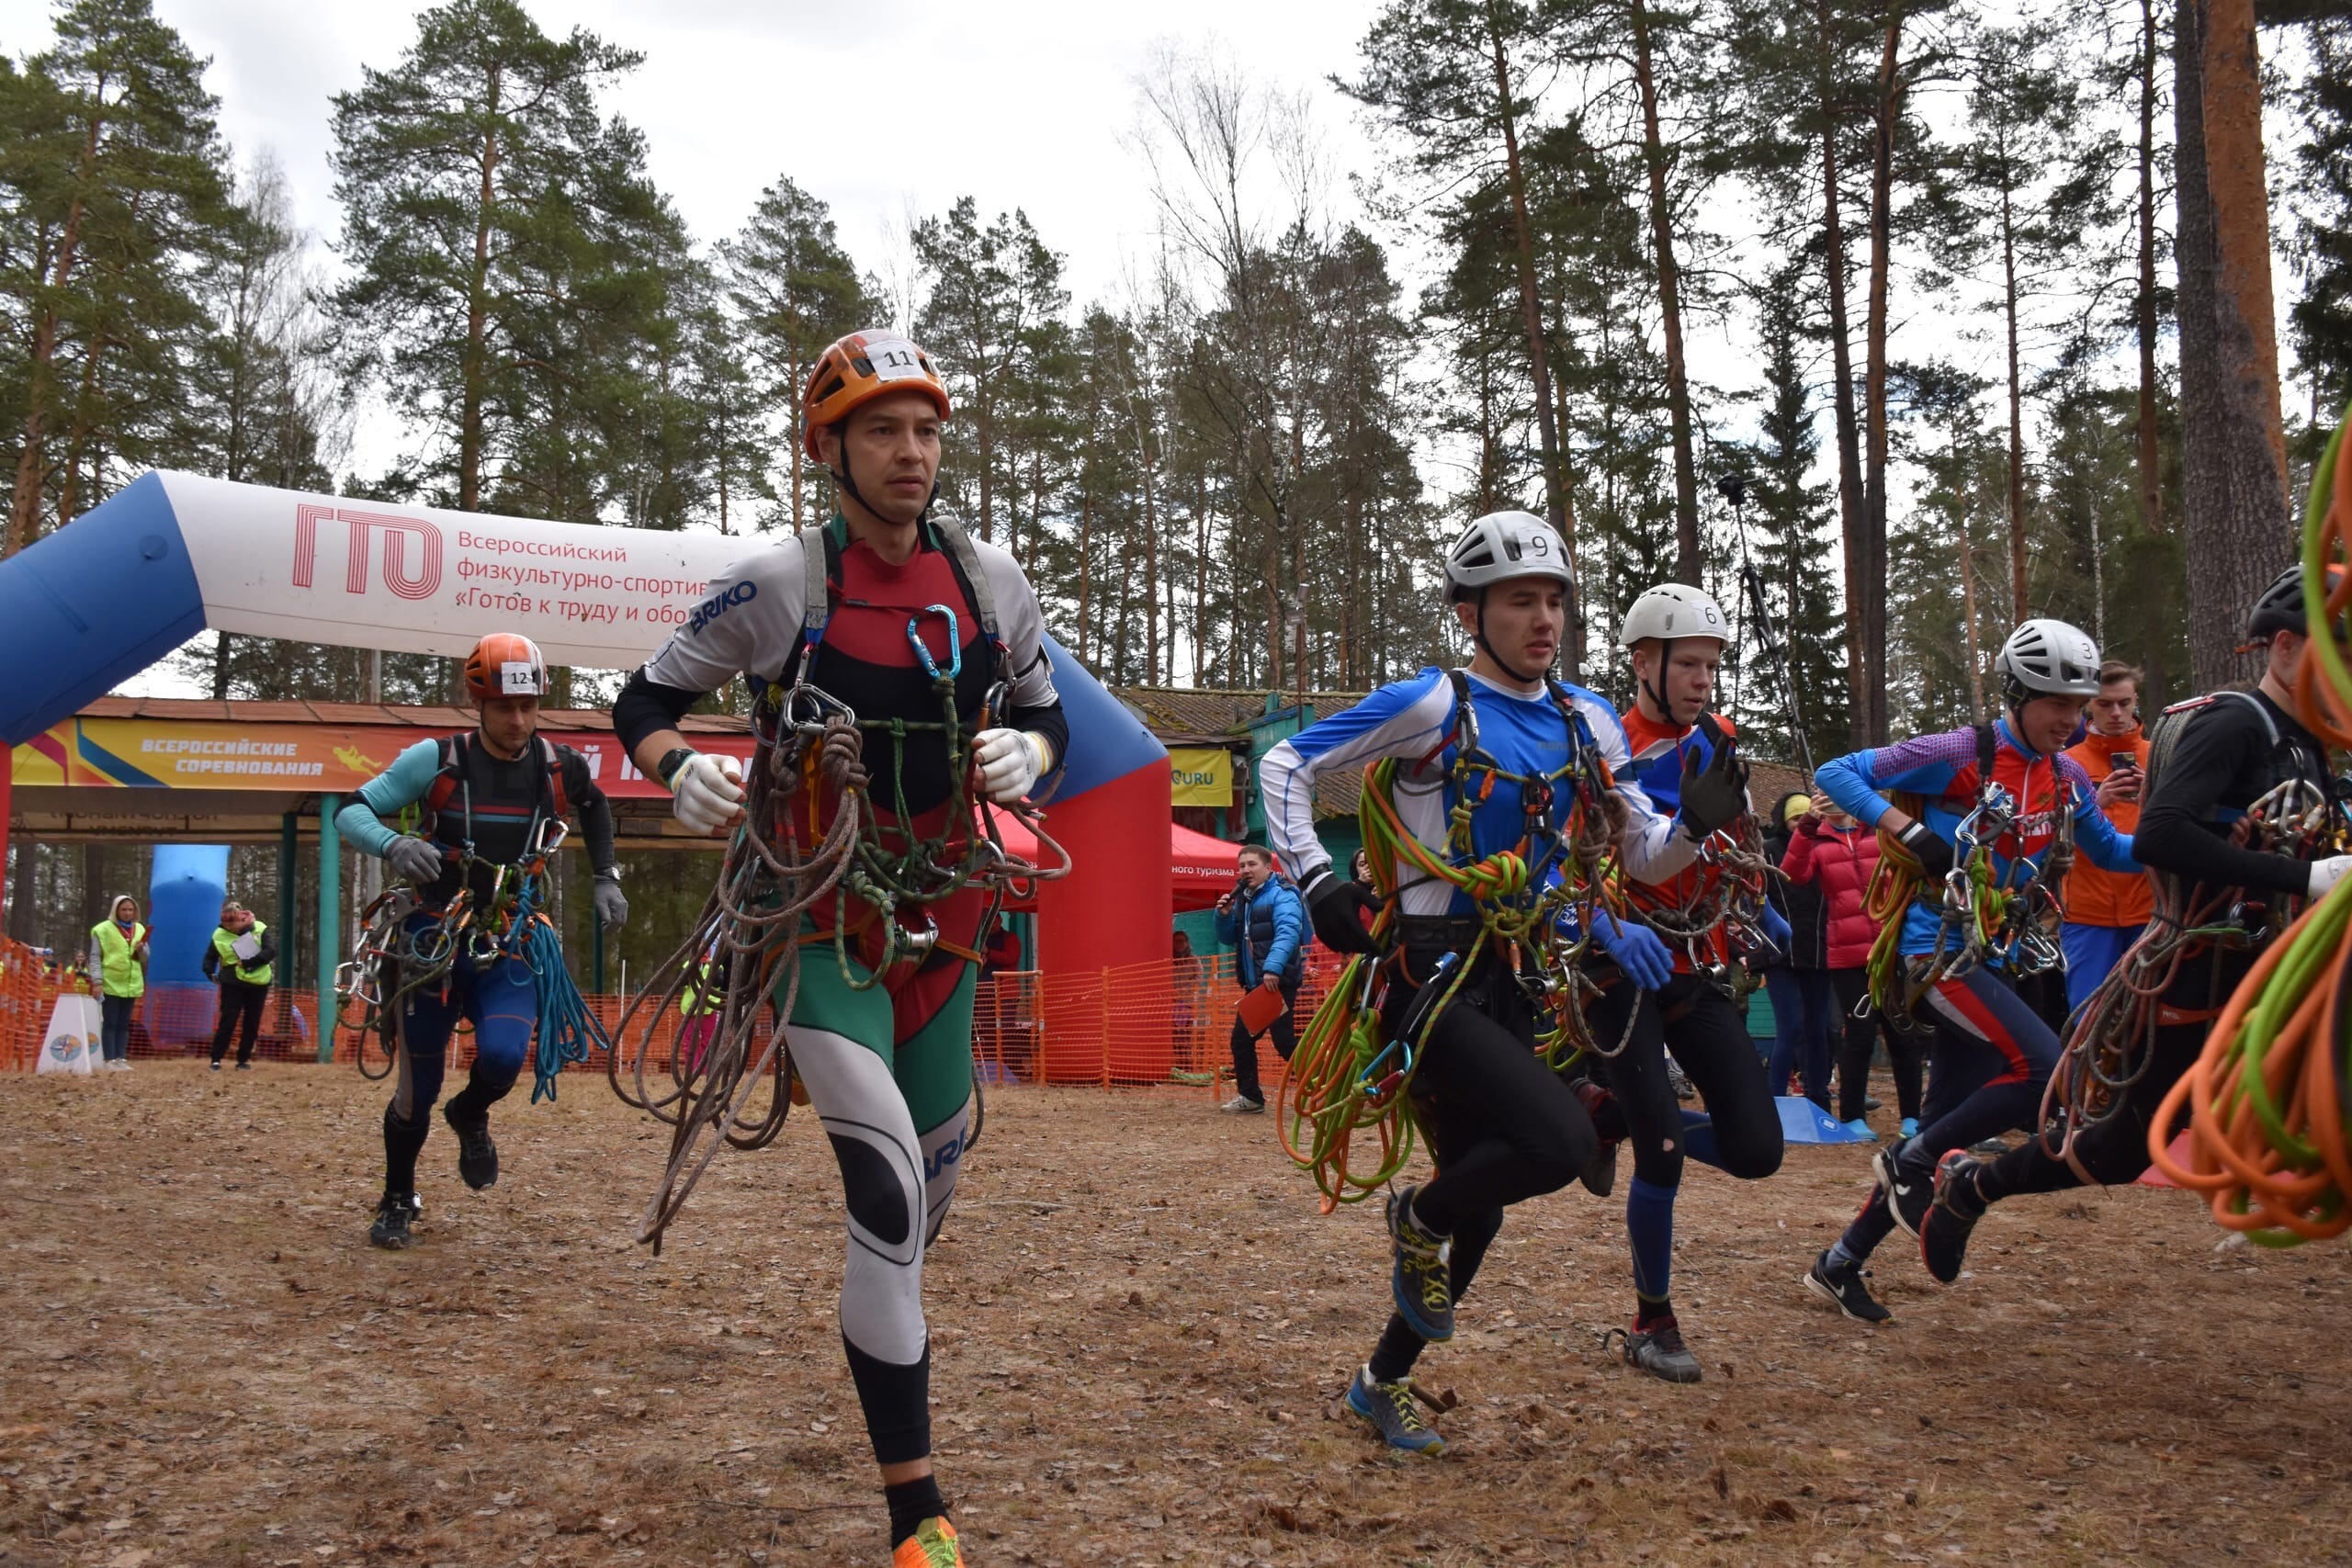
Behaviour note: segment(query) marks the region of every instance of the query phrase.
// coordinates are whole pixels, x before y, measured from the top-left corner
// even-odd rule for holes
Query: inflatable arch
[[[0,564],[0,745],[24,742],[208,628],[341,646],[457,656],[492,628],[531,636],[554,665],[631,670],[700,604],[709,580],[765,541],[701,531],[662,532],[448,512],[284,491],[158,470],[145,475],[79,519]],[[1048,973],[1077,974],[1169,956],[1172,868],[1166,832],[1136,833],[1136,823],[1170,820],[1169,756],[1138,718],[1048,637],[1056,680],[1069,711],[1072,753],[1039,792],[1050,799],[1053,830],[1076,862],[1070,877],[1038,887],[1038,962]],[[5,842],[6,773],[0,770],[0,842]]]

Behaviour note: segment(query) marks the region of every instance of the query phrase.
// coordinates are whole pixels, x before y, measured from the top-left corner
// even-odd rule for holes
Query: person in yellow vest
[[[686,977],[677,1004],[683,1018],[678,1043],[680,1076],[687,1076],[699,1071],[716,1030],[718,1011],[724,1000],[729,976],[729,964],[707,951]]]
[[[145,988],[144,970],[149,955],[148,929],[138,918],[138,903],[126,894],[113,900],[110,916],[92,927],[88,967],[101,999],[103,1069],[114,1071],[130,1071],[127,1056],[133,1010]]]
[[[249,1070],[277,953],[277,938],[252,912],[232,900],[224,903],[220,920],[202,958],[203,972],[220,984],[220,1003],[210,1057],[211,1071],[220,1071],[233,1032],[238,1037],[237,1070]]]

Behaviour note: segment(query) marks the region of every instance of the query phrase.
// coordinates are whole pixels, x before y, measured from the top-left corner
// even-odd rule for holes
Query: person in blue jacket
[[[1993,890],[2016,897],[2030,887],[2065,828],[2094,863],[2113,872],[2137,872],[2131,842],[2100,810],[2086,771],[2064,752],[2088,700],[2098,694],[2098,651],[2089,637],[2064,622],[2030,618],[2016,627],[1995,660],[2007,713],[1992,726],[1922,737],[1837,758],[1817,770],[1816,779],[1843,811],[1895,841],[1921,868],[1917,895],[1900,918],[1901,985],[1919,991],[1915,1003],[1933,1030],[1920,1130],[1878,1152],[1872,1163],[1878,1185],[1839,1240],[1817,1257],[1803,1280],[1806,1288],[1857,1321],[1883,1323],[1892,1316],[1863,1282],[1861,1262],[1897,1226],[1918,1240],[1928,1272],[1945,1284],[1957,1278],[1962,1255],[1928,1224],[1940,1164],[1982,1140],[2035,1124],[2061,1042],[2018,992],[2007,954],[1995,948],[1957,965],[1946,961],[1963,940],[1951,929],[1951,877],[1968,875],[1960,838],[1983,834]],[[1886,798],[1896,792],[1916,805],[1917,815]]]
[[[1314,834],[1313,796],[1317,775],[1397,758],[1393,799],[1401,825],[1440,859],[1457,862],[1449,829],[1456,806],[1468,806],[1469,860],[1513,850],[1530,868],[1524,891],[1477,897],[1451,881],[1392,865],[1396,953],[1380,1006],[1392,1040],[1438,984],[1460,987],[1434,1021],[1406,1091],[1437,1174],[1388,1198],[1393,1310],[1373,1353],[1348,1387],[1346,1404],[1392,1447],[1413,1453],[1442,1453],[1445,1442],[1415,1411],[1409,1374],[1424,1347],[1453,1337],[1454,1313],[1511,1205],[1594,1176],[1606,1152],[1593,1113],[1608,1109],[1605,1090],[1569,1083],[1537,1053],[1537,1004],[1505,944],[1493,941],[1484,913],[1523,914],[1560,874],[1570,850],[1564,837],[1585,780],[1577,759],[1597,754],[1624,822],[1615,851],[1633,874],[1660,880],[1691,861],[1697,843],[1656,813],[1629,770],[1630,751],[1617,713],[1600,696],[1549,675],[1569,622],[1570,573],[1564,544],[1544,520],[1519,511],[1477,518],[1448,551],[1445,569],[1453,611],[1476,651],[1466,670],[1425,669],[1278,744],[1260,764],[1271,840],[1283,866],[1298,878],[1317,940],[1341,953],[1374,950],[1363,915],[1379,907],[1371,891],[1335,867]],[[1672,977],[1670,953],[1652,931],[1602,913],[1595,937],[1639,987],[1657,987]]]
[[[1242,845],[1238,854],[1239,881],[1216,904],[1216,931],[1219,942],[1236,948],[1236,976],[1245,993],[1260,987],[1278,993],[1283,1006],[1267,1028],[1253,1032],[1242,1018],[1236,1016],[1231,1040],[1237,1095],[1222,1108],[1232,1113],[1258,1113],[1265,1109],[1255,1045],[1259,1035],[1271,1031],[1276,1053],[1287,1064],[1297,1043],[1294,1010],[1303,978],[1306,951],[1311,946],[1302,903],[1295,887],[1276,870],[1272,852],[1259,845]]]

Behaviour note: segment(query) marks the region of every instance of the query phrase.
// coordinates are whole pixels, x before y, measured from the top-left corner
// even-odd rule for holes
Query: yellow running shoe
[[[914,1535],[899,1545],[893,1554],[892,1568],[966,1568],[955,1529],[944,1517],[935,1517],[922,1520]]]

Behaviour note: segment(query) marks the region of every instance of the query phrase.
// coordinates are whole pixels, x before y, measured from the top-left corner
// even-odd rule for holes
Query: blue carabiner
[[[945,617],[951,649],[951,661],[945,677],[952,681],[960,676],[961,656],[959,627],[955,611],[947,605],[935,604],[925,608],[923,615],[938,615]],[[934,680],[941,679],[941,672],[917,631],[921,615],[910,616],[905,632],[928,675]]]

